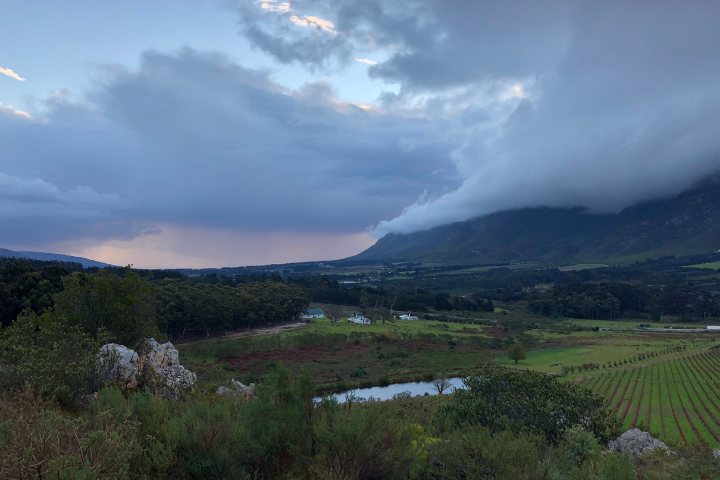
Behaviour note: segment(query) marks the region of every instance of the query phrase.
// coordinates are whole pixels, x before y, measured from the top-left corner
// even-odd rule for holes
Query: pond
[[[338,402],[344,403],[347,397],[355,397],[355,401],[366,401],[371,399],[376,401],[381,400],[391,400],[394,396],[408,391],[410,396],[438,395],[438,391],[434,388],[433,382],[409,382],[376,387],[360,388],[334,394],[330,395],[336,398]],[[447,380],[450,386],[444,393],[450,393],[455,389],[463,388],[462,378],[449,378]],[[316,401],[320,401],[320,397],[316,397]]]

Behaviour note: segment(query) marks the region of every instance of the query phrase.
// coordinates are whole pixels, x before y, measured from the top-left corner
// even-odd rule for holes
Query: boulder
[[[103,384],[116,383],[120,383],[129,388],[134,388],[137,384],[137,378],[140,373],[139,365],[139,357],[136,352],[122,345],[111,343],[101,347],[99,356],[100,370],[100,379]]]
[[[716,449],[712,451],[712,455],[715,460],[716,459],[720,458],[720,450]]]
[[[215,393],[219,395],[223,395],[234,396],[235,392],[229,388],[224,386],[222,386],[217,389]]]
[[[627,452],[630,456],[634,458],[644,453],[651,452],[657,448],[669,451],[668,446],[663,442],[653,437],[648,433],[636,428],[627,431],[621,435],[618,439],[611,441],[608,446],[609,451],[617,453],[623,453]]]
[[[142,359],[142,365],[141,369],[143,377],[152,390],[169,398],[177,399],[180,394],[192,391],[196,380],[196,374],[186,369],[179,364],[179,353],[170,342],[159,344],[154,338],[147,341],[150,351]]]
[[[178,399],[179,395],[193,390],[196,379],[196,375],[179,364],[179,353],[170,342],[161,345],[154,339],[150,339],[146,341],[149,348],[148,354],[139,355],[134,351],[122,345],[114,344],[103,345],[100,350],[100,376],[103,384],[116,383],[121,383],[127,388],[135,388],[140,382],[148,386],[155,393],[174,399]]]
[[[250,400],[255,398],[255,384],[251,383],[247,386],[240,382],[231,379],[231,383],[237,395],[242,395],[246,400]]]

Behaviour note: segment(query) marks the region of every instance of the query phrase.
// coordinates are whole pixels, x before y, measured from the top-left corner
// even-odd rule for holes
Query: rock
[[[159,365],[166,366],[179,366],[179,353],[169,341],[164,344],[160,344],[153,338],[146,341],[151,350],[147,355],[148,360],[155,360]]]
[[[150,339],[146,341],[150,351],[144,355],[139,355],[134,351],[124,346],[116,344],[109,344],[100,348],[100,355],[101,359],[100,374],[101,379],[104,384],[121,382],[126,388],[135,388],[139,381],[148,386],[155,393],[174,399],[178,399],[180,395],[193,390],[196,379],[196,375],[179,364],[179,353],[170,342],[161,345],[154,339]]]
[[[607,449],[612,452],[619,453],[627,452],[630,456],[634,458],[644,453],[651,452],[656,448],[660,448],[664,450],[669,450],[667,445],[663,442],[654,438],[648,433],[635,428],[624,433],[617,439],[610,442]]]
[[[716,449],[717,450],[713,450],[712,454],[714,459],[716,459],[720,458],[720,450]]]
[[[224,386],[222,386],[217,389],[215,393],[219,395],[223,395],[234,396],[235,392],[229,388]]]
[[[236,395],[242,395],[246,400],[250,400],[255,398],[255,384],[251,383],[247,386],[240,382],[231,379],[231,384],[235,390]]]
[[[147,341],[150,348],[148,354],[143,356],[142,369],[143,376],[151,389],[169,398],[178,399],[179,395],[193,390],[196,379],[196,374],[179,365],[179,353],[170,342],[159,344],[154,338]]]
[[[101,347],[99,356],[100,370],[100,379],[103,384],[116,383],[120,383],[129,388],[134,388],[137,384],[137,377],[140,372],[138,365],[139,357],[136,352],[122,345],[112,343]]]

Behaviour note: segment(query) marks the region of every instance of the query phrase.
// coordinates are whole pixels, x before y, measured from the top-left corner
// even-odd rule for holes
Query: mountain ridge
[[[96,261],[82,257],[60,254],[26,251],[15,251],[3,248],[0,248],[0,257],[18,258],[22,258],[45,261],[55,261],[81,263],[85,268],[92,267],[97,267],[101,268],[115,266],[113,265]]]
[[[643,202],[628,207],[617,213],[593,213],[582,207],[563,208],[545,207],[532,207],[503,211],[410,234],[388,234],[371,247],[347,260],[409,260],[430,263],[482,264],[488,263],[528,261],[545,263],[614,261],[619,262],[642,260],[651,257],[672,255],[681,256],[712,252],[720,249],[720,182],[712,178],[673,197]]]

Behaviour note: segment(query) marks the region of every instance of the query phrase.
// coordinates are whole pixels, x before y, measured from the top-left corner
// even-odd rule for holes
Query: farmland
[[[671,442],[690,443],[705,442],[717,448],[720,441],[720,384],[717,379],[720,374],[720,355],[716,349],[672,359],[664,359],[638,367],[615,369],[575,380],[580,384],[607,398],[606,407],[618,415],[623,423],[623,430],[637,426],[647,429],[655,436]]]

